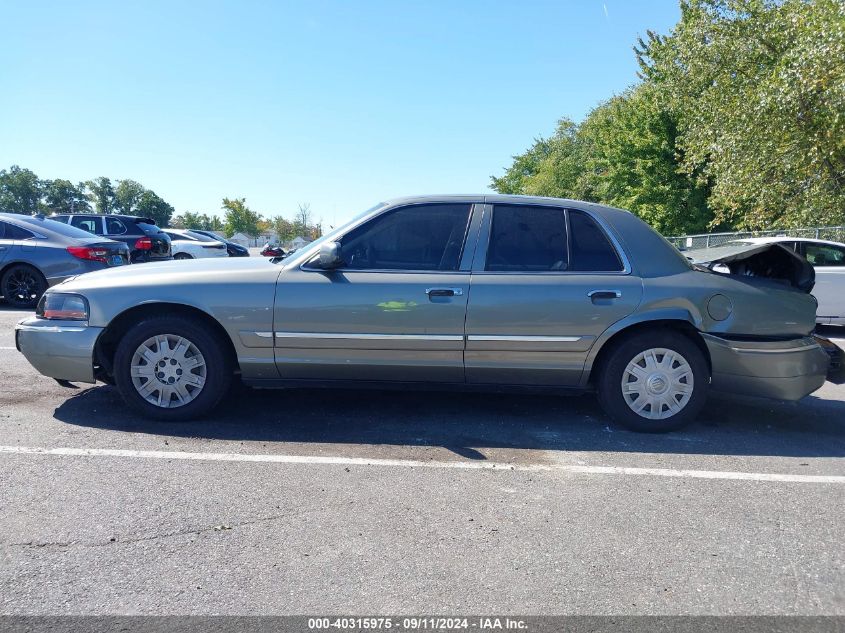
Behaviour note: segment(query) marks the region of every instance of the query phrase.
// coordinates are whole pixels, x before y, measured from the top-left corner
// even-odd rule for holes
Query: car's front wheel
[[[114,362],[114,376],[116,385],[127,403],[145,416],[163,420],[183,420],[201,417],[210,412],[227,392],[231,383],[232,370],[228,355],[207,326],[198,319],[182,317],[156,317],[141,321],[131,328],[123,337],[116,351]]]
[[[25,264],[17,264],[8,268],[0,281],[0,293],[11,306],[24,309],[34,307],[47,288],[47,283],[44,277],[37,269]]]
[[[665,432],[679,429],[693,420],[704,405],[709,385],[708,364],[700,348],[685,335],[672,331],[659,332],[645,332],[625,338],[613,348],[599,369],[597,384],[600,403],[608,414],[621,425],[636,431],[653,432]]]
[[[193,258],[190,254],[184,253],[178,253],[173,256],[174,259],[178,260],[182,260],[193,259]]]

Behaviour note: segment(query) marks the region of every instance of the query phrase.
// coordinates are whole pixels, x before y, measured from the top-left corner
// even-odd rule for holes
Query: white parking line
[[[845,476],[762,473],[727,471],[687,470],[610,466],[591,466],[560,464],[511,464],[502,462],[432,461],[346,457],[223,453],[199,453],[176,451],[127,450],[118,449],[52,448],[17,446],[0,446],[0,453],[76,457],[103,457],[226,462],[249,462],[291,464],[345,465],[379,467],[405,467],[418,468],[550,472],[592,475],[631,475],[684,478],[734,480],[769,482],[838,484],[845,484]]]

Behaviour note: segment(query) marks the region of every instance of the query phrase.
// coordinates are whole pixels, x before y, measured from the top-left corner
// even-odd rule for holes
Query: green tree
[[[662,102],[653,85],[642,84],[596,107],[580,125],[568,119],[560,120],[554,137],[537,139],[525,153],[518,155],[502,177],[492,177],[492,187],[501,193],[548,196],[598,202],[631,210],[660,231],[678,233],[704,230],[713,216],[707,206],[706,187],[679,170],[676,121],[672,113]]]
[[[207,218],[206,225],[208,230],[217,232],[221,232],[225,230],[225,226],[221,218],[215,215],[210,216],[204,213],[204,218]]]
[[[699,173],[712,183],[711,205],[716,213],[716,221],[742,228],[845,223],[845,3],[838,0],[683,0],[681,20],[667,37],[650,33],[636,48],[644,77],[657,85],[679,118],[683,166],[689,174]]]
[[[151,190],[145,190],[141,195],[134,209],[134,214],[143,217],[148,217],[154,219],[157,225],[163,227],[167,227],[175,209]]]
[[[113,206],[113,211],[128,215],[132,215],[136,213],[137,206],[139,205],[146,188],[136,181],[130,179],[118,180],[118,184],[114,191]]]
[[[280,242],[287,242],[293,239],[296,235],[293,223],[282,216],[276,216],[270,219],[271,226],[273,230],[277,235]]]
[[[224,211],[224,224],[227,237],[230,237],[236,233],[240,232],[253,237],[257,236],[259,233],[258,225],[262,218],[258,213],[254,212],[247,207],[245,202],[245,198],[235,199],[223,198],[222,207]]]
[[[104,214],[111,213],[114,207],[115,193],[114,188],[109,178],[103,176],[86,182],[85,185],[88,190],[88,199],[93,202],[97,213]]]
[[[22,168],[14,164],[7,170],[0,170],[0,211],[32,215],[40,211],[40,203],[43,193],[42,189],[43,185],[35,173],[28,169]]]
[[[84,190],[84,184],[75,185],[70,181],[62,179],[44,181],[44,202],[45,210],[50,213],[84,213],[92,211]]]
[[[197,229],[211,231],[223,231],[224,227],[222,221],[219,217],[203,213],[186,212],[182,214],[175,216],[171,219],[170,225],[177,228]]]
[[[584,187],[585,165],[582,144],[578,134],[579,126],[571,120],[563,118],[559,122],[555,133],[552,137],[535,139],[534,143],[525,153],[513,157],[513,163],[501,177],[492,177],[492,188],[501,193],[588,199],[592,197]]]
[[[584,185],[581,191],[591,198],[608,205],[629,209],[665,235],[705,231],[714,217],[707,205],[707,187],[705,182],[680,170],[677,122],[654,85],[645,82],[611,99],[593,110],[579,129],[585,172],[581,181]]]

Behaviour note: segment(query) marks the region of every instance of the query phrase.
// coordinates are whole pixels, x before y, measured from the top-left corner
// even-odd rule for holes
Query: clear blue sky
[[[491,174],[497,174],[537,136],[550,134],[561,116],[580,120],[593,106],[636,81],[636,62],[630,46],[649,28],[664,33],[680,18],[676,0],[438,1],[283,1],[179,2],[154,0],[87,2],[0,0],[0,169],[19,163],[45,178],[89,179],[98,176],[136,179],[174,205],[176,210],[218,213],[222,197],[245,197],[252,208],[266,215],[292,215],[298,202],[310,202],[316,216],[331,225],[382,199],[407,194],[487,191]]]

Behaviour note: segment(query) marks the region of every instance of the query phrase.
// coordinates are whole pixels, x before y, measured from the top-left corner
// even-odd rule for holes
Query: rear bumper
[[[702,334],[711,356],[712,370],[712,390],[783,400],[798,400],[820,388],[825,382],[830,361],[828,355],[811,336],[784,341],[748,341],[730,340],[707,334]]]
[[[93,355],[96,342],[103,328],[88,326],[85,322],[71,321],[54,321],[30,317],[19,322],[15,328],[15,339],[16,347],[41,374],[52,378],[77,382],[95,383]]]

